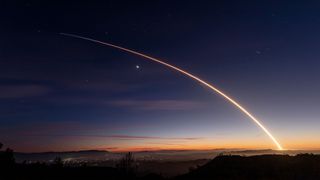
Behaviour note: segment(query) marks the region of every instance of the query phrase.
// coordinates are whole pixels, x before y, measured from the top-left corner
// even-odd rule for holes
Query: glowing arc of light
[[[61,35],[82,39],[101,44],[118,49],[123,51],[128,52],[153,61],[161,64],[177,71],[197,81],[211,89],[226,99],[238,108],[252,120],[263,130],[274,143],[277,146],[278,150],[283,150],[282,146],[280,144],[276,139],[262,123],[256,118],[247,110],[237,102],[227,95],[220,90],[216,88],[212,85],[206,82],[198,77],[179,68],[156,58],[140,53],[136,51],[119,46],[112,44],[89,38],[67,33],[60,33],[60,35]]]

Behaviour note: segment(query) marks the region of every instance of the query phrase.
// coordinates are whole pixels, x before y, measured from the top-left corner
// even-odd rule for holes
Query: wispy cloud
[[[165,137],[149,136],[137,136],[121,135],[110,135],[112,136],[108,136],[112,138],[123,139],[153,139],[170,140],[198,140],[203,138],[199,137]]]
[[[172,99],[149,100],[138,100],[128,99],[112,100],[104,98],[92,97],[67,97],[61,98],[50,98],[48,101],[56,103],[62,103],[82,105],[93,105],[108,106],[118,108],[138,110],[186,110],[197,109],[205,107],[207,104],[207,102],[196,101],[194,100]]]
[[[52,90],[46,86],[29,84],[30,85],[0,85],[0,98],[18,98],[31,97],[44,95],[50,92]]]
[[[190,141],[204,139],[201,137],[168,137],[150,136],[141,136],[123,135],[104,135],[86,134],[82,135],[78,134],[35,134],[29,133],[31,134],[24,134],[24,136],[39,136],[44,137],[42,136],[59,137],[76,137],[95,138],[107,138],[111,139],[128,140],[185,140]]]
[[[105,102],[109,105],[117,107],[120,107],[132,109],[151,110],[186,110],[199,108],[205,106],[205,103],[196,101],[182,100],[114,100],[116,101],[111,101]]]
[[[150,124],[142,123],[144,124],[134,123],[115,122],[109,123],[111,122],[93,123],[88,122],[68,121],[53,121],[37,120],[39,121],[35,121],[25,124],[21,124],[13,126],[0,126],[0,136],[8,135],[13,137],[18,136],[43,136],[41,135],[48,136],[79,135],[79,136],[89,134],[89,136],[93,136],[90,132],[96,131],[94,132],[109,132],[113,132],[124,131],[132,129],[138,129],[153,128],[154,126]],[[100,136],[101,134],[104,136],[107,134],[101,133],[95,133],[94,135]]]
[[[183,143],[173,143],[159,142],[149,142],[145,144],[157,145],[161,145],[174,146],[182,146],[185,144]]]

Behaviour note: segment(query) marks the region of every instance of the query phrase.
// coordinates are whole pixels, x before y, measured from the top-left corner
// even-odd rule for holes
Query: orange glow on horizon
[[[233,141],[230,139],[219,140],[213,143],[211,138],[205,140],[172,142],[172,144],[162,141],[151,141],[155,144],[150,144],[150,141],[146,140],[147,141],[131,141],[131,143],[127,143],[123,142],[119,143],[113,143],[106,146],[101,143],[97,144],[93,144],[89,146],[84,145],[80,145],[74,146],[70,144],[66,144],[62,146],[58,145],[50,146],[46,146],[46,145],[34,147],[24,146],[12,146],[11,148],[15,149],[18,152],[41,152],[58,151],[56,152],[65,151],[71,151],[94,150],[103,150],[113,152],[131,152],[148,151],[171,150],[221,150],[225,149],[226,151],[239,150],[253,150],[270,149],[270,143],[265,143],[261,144],[261,139],[245,139],[247,140],[239,139]],[[320,142],[317,140],[310,140],[310,141],[301,139],[297,140],[287,139],[285,146],[289,149],[283,149],[292,151],[297,150],[314,151],[320,150]]]

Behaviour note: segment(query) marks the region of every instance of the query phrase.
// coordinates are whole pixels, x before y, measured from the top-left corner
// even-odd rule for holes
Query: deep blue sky
[[[168,62],[191,72],[212,83],[239,101],[261,120],[286,148],[320,148],[319,134],[320,116],[320,79],[320,3],[316,1],[259,1],[253,2],[233,1],[106,1],[81,3],[77,1],[60,2],[52,1],[0,1],[0,133],[1,141],[19,151],[71,150],[76,149],[130,149],[184,148],[274,148],[273,144],[254,123],[226,101],[195,82],[162,66],[116,50],[89,42],[59,35],[60,32],[73,33],[121,45],[163,59]]]

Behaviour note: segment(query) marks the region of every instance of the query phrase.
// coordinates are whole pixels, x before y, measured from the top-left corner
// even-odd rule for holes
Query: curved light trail
[[[104,45],[118,49],[129,53],[134,54],[139,56],[153,61],[161,64],[177,71],[197,81],[211,89],[223,97],[238,108],[239,109],[258,125],[268,136],[274,143],[277,146],[278,150],[283,150],[282,146],[280,144],[276,139],[264,125],[247,110],[241,105],[230,97],[228,96],[220,90],[216,88],[212,85],[206,82],[198,77],[179,68],[156,58],[146,55],[142,53],[122,47],[112,44],[93,39],[72,34],[66,33],[60,33],[60,35],[62,35],[76,38],[86,40]]]

